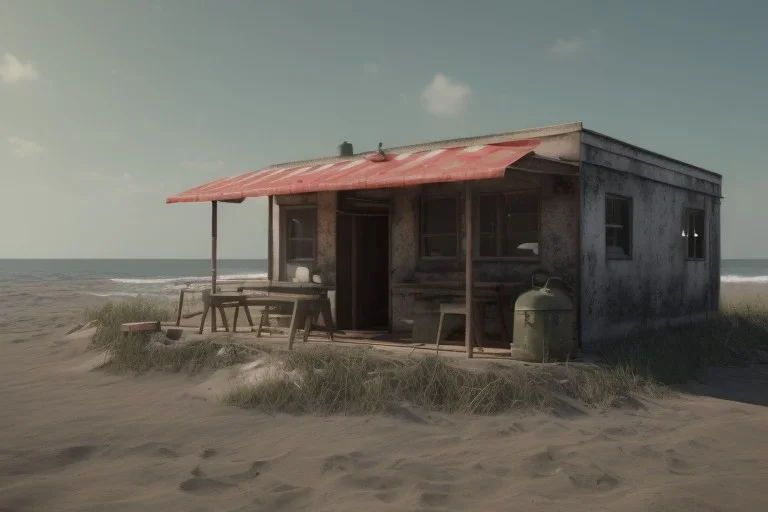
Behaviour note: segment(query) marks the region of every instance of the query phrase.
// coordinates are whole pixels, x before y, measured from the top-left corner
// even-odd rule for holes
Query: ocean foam
[[[208,282],[211,278],[207,276],[188,276],[186,277],[162,278],[112,278],[110,281],[123,284],[163,284]],[[217,276],[219,280],[262,280],[267,278],[267,273],[248,273],[246,274],[225,274]]]
[[[97,292],[84,292],[85,295],[100,297],[130,297],[134,298],[139,296],[139,293],[116,292],[105,292],[101,293]]]
[[[721,276],[721,282],[728,283],[747,283],[768,284],[768,275],[754,276],[730,275]]]

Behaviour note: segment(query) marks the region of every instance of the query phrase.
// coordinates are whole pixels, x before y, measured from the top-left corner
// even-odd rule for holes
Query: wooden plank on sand
[[[161,321],[149,321],[147,322],[142,322],[122,323],[121,328],[122,332],[126,333],[137,332],[161,332]]]

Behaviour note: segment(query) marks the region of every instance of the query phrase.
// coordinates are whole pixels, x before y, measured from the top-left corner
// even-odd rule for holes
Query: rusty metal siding
[[[621,155],[586,144],[582,147],[581,182],[581,341],[588,346],[601,339],[623,335],[635,328],[656,328],[699,320],[707,317],[717,308],[719,291],[719,204],[720,187],[715,178],[694,176],[655,165],[644,159]],[[632,198],[632,258],[627,260],[606,259],[604,210],[606,193]],[[709,223],[706,261],[691,261],[686,258],[686,247],[682,234],[685,212],[689,207],[704,210]]]

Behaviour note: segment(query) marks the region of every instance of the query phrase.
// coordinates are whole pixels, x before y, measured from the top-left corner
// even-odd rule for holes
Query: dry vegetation
[[[171,310],[167,305],[140,300],[111,303],[88,313],[88,319],[99,322],[93,347],[110,352],[109,370],[141,373],[150,370],[198,372],[203,369],[238,364],[252,359],[259,354],[278,370],[256,383],[237,386],[221,398],[224,403],[267,411],[297,414],[364,414],[385,411],[389,404],[407,402],[432,411],[467,414],[495,414],[513,410],[550,411],[565,395],[589,406],[608,407],[634,396],[658,397],[670,393],[669,385],[684,383],[695,378],[703,367],[747,364],[758,351],[768,349],[768,309],[765,305],[741,304],[728,306],[717,319],[689,327],[664,331],[636,333],[624,338],[601,344],[599,348],[605,364],[589,365],[579,364],[505,367],[493,366],[481,371],[458,368],[444,358],[428,357],[395,358],[385,357],[376,350],[321,346],[288,351],[276,350],[265,356],[265,350],[201,341],[165,345],[141,336],[122,337],[120,323],[150,319],[168,320]]]
[[[124,336],[121,331],[121,324],[130,322],[143,321],[148,319],[166,321],[172,317],[173,304],[164,302],[138,298],[124,301],[110,302],[103,306],[86,312],[86,320],[95,322],[97,327],[92,343],[92,348],[105,351],[109,354],[108,362],[101,368],[118,373],[128,372],[142,373],[152,370],[169,371],[173,372],[186,371],[193,374],[207,368],[215,368],[244,362],[250,358],[249,352],[246,348],[204,340],[166,345],[161,341],[165,337],[140,334]]]

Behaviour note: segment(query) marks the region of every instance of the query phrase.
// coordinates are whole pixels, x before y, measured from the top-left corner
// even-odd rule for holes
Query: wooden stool
[[[481,342],[484,330],[482,326],[484,325],[485,308],[483,301],[473,301],[473,305],[474,309],[472,326],[465,326],[465,329],[471,329],[471,342],[480,352],[484,352]],[[440,305],[440,317],[437,334],[436,347],[438,351],[443,335],[444,320],[446,315],[461,315],[466,317],[466,305],[463,303],[444,303]]]

